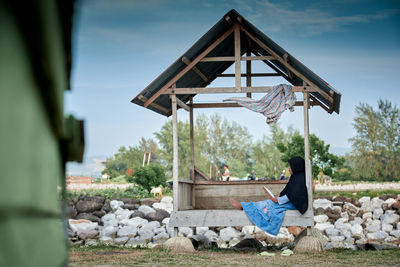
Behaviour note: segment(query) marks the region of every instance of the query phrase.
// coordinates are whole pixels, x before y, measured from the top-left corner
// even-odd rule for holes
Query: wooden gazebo
[[[195,166],[193,131],[193,110],[200,108],[224,108],[241,107],[235,103],[197,103],[193,101],[197,94],[206,94],[245,93],[249,97],[254,93],[267,93],[273,86],[252,86],[252,77],[262,77],[277,76],[282,77],[293,85],[293,91],[303,95],[303,101],[296,102],[295,106],[303,106],[304,120],[305,151],[306,169],[306,180],[309,196],[309,207],[306,213],[302,215],[296,210],[287,210],[283,222],[284,226],[313,226],[311,166],[309,155],[309,123],[308,110],[310,106],[319,106],[329,113],[339,112],[341,94],[336,91],[328,84],[241,16],[237,11],[231,10],[204,35],[185,53],[180,57],[166,70],[131,101],[166,116],[173,116],[173,188],[174,206],[169,225],[173,227],[184,226],[241,226],[253,225],[243,211],[234,210],[229,203],[229,198],[233,197],[240,201],[259,201],[266,198],[261,186],[265,184],[276,194],[282,190],[287,181],[212,181]],[[185,179],[178,178],[178,153],[177,108],[182,108],[190,113],[190,138],[191,156],[190,177]],[[234,77],[235,85],[231,87],[205,87],[219,77]],[[253,73],[251,61],[263,61],[274,73]],[[235,74],[223,74],[234,63]],[[241,73],[241,61],[246,61],[246,73]],[[246,79],[246,86],[242,86],[241,77]]]

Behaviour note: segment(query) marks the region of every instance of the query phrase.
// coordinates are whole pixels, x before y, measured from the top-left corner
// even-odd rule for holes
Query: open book
[[[271,190],[265,186],[263,186],[264,192],[265,192],[271,196],[273,199],[275,197]]]

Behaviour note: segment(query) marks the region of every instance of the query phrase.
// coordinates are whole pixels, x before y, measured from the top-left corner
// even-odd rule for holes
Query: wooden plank
[[[169,227],[182,227],[180,226],[193,227],[195,226],[200,227],[239,226],[247,226],[254,225],[247,216],[244,211],[234,210],[185,210],[187,211],[172,212],[170,218]],[[289,210],[285,212],[285,216],[283,221],[282,226],[309,226],[314,225],[314,220],[312,216],[306,215],[301,215],[298,211],[294,210]]]
[[[316,98],[311,95],[309,95],[310,99],[311,99],[320,106],[326,111],[329,113],[329,112],[331,113],[333,113],[329,111],[331,110],[328,108],[321,102]],[[310,104],[312,103],[311,101]]]
[[[193,110],[193,106],[190,106],[190,111],[189,115],[190,119],[189,118],[190,134],[190,150],[191,160],[190,173],[190,177],[194,184],[195,181],[195,176],[194,172],[195,160],[194,141],[194,125]],[[191,204],[194,208],[195,204],[195,186],[193,185],[191,188]],[[190,97],[190,104],[193,104],[193,97]]]
[[[209,180],[211,181],[196,181],[196,185],[219,185],[223,186],[228,185],[243,185],[247,184],[254,185],[262,185],[277,184],[281,184],[286,185],[288,182],[288,180],[253,180],[233,181],[213,181]]]
[[[180,183],[194,184],[194,181],[193,181],[189,179],[187,179],[179,178],[178,181]]]
[[[296,75],[304,81],[308,83],[310,85],[318,89],[318,93],[319,93],[325,97],[329,102],[333,101],[332,97],[327,94],[326,92],[321,89],[299,72],[293,67],[289,64],[271,49],[267,46],[260,40],[256,37],[254,36],[241,26],[241,30],[262,48],[268,52],[270,54],[275,57],[276,61],[277,60],[290,70]]]
[[[174,200],[173,205],[173,209],[174,211],[178,211],[179,198],[178,173],[178,138],[177,117],[177,110],[176,95],[172,95],[170,96],[171,100],[172,111],[173,123],[172,121],[173,127],[173,198]]]
[[[205,180],[210,180],[210,178],[203,172],[201,170],[195,166],[194,167],[195,175],[197,174]],[[199,180],[195,179],[196,182]]]
[[[190,107],[181,100],[178,98],[176,98],[177,105],[178,105],[187,111],[190,112]]]
[[[153,102],[150,106],[151,106],[165,113],[169,114],[170,111],[167,109]],[[139,95],[138,99],[142,101],[144,103],[148,100],[145,96],[141,95]]]
[[[309,113],[308,109],[309,105],[309,92],[308,94],[307,92],[303,94],[303,98],[304,104],[303,103],[304,119],[304,135],[305,161],[306,173],[305,171],[306,177],[306,183],[308,195],[308,208],[307,212],[309,212],[313,214],[312,201],[312,174],[310,158],[309,137]]]
[[[285,53],[283,56],[284,60],[289,64],[290,64],[290,58],[288,53]],[[291,79],[294,79],[293,74],[290,70],[290,69],[287,68],[288,77]]]
[[[192,106],[194,108],[239,108],[243,107],[239,105],[239,104],[231,102],[226,102],[228,103],[195,103],[188,106]],[[294,105],[295,106],[303,106],[303,101],[296,101]],[[319,105],[317,102],[311,101],[310,104],[310,106],[314,106]]]
[[[192,184],[188,183],[179,183],[179,187],[178,185],[179,191],[179,199],[178,210],[190,210],[194,208],[191,205],[191,192]]]
[[[243,73],[242,72],[241,77],[269,77],[282,76],[281,74],[277,73],[247,73]],[[231,73],[233,74],[221,74],[217,76],[219,77],[235,77],[235,74]],[[249,87],[248,84],[247,87]]]
[[[251,73],[251,61],[246,61],[246,87],[250,87],[252,86]],[[251,98],[252,95],[251,92],[249,92],[245,95],[250,98]],[[247,51],[246,54],[247,57],[249,57],[251,56],[251,52],[249,51]]]
[[[192,70],[196,73],[206,82],[208,81],[207,77],[195,66],[194,67],[193,65]],[[190,65],[191,63],[191,62],[187,57],[183,56],[182,59],[182,63],[183,61],[186,65]]]
[[[199,61],[201,62],[213,62],[230,61],[235,61],[235,57],[229,56],[222,56],[218,57],[204,57],[204,58]]]
[[[239,89],[240,87],[241,89],[241,53],[240,28],[239,24],[235,24],[234,29],[234,46],[235,66],[235,87]]]
[[[257,93],[265,93],[271,90],[275,86],[255,86],[251,87],[243,87],[239,88],[233,87],[204,87],[182,88],[172,88],[165,91],[164,94],[213,94],[236,93],[250,92]],[[293,85],[292,90],[297,90],[299,87],[302,91],[304,87],[305,86],[294,86]]]
[[[149,105],[160,95],[167,89],[177,82],[181,77],[185,74],[202,59],[216,47],[224,40],[233,32],[233,28],[232,28],[227,31],[221,36],[213,43],[198,56],[188,65],[173,78],[166,83],[163,87],[152,96],[144,103],[144,107],[146,107]]]
[[[263,60],[272,60],[276,59],[272,56],[242,56],[241,59],[242,61],[246,61]]]

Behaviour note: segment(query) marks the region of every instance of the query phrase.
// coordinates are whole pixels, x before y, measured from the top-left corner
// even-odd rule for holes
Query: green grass
[[[108,265],[115,266],[249,266],[253,267],[262,266],[400,266],[400,255],[399,250],[366,251],[338,250],[330,250],[325,252],[313,254],[296,254],[288,257],[280,256],[280,251],[274,251],[277,255],[273,257],[260,256],[258,252],[237,252],[229,250],[200,250],[190,254],[175,254],[163,249],[132,249],[113,247],[95,247],[91,248],[77,247],[70,248],[70,261],[72,267]]]

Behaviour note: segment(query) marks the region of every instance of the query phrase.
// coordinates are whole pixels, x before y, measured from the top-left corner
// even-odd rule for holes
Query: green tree
[[[132,181],[146,189],[149,193],[151,191],[152,187],[165,186],[166,186],[166,181],[165,172],[164,168],[160,165],[159,164],[151,163],[151,164],[140,167],[135,170],[133,179],[129,179],[130,183]]]

